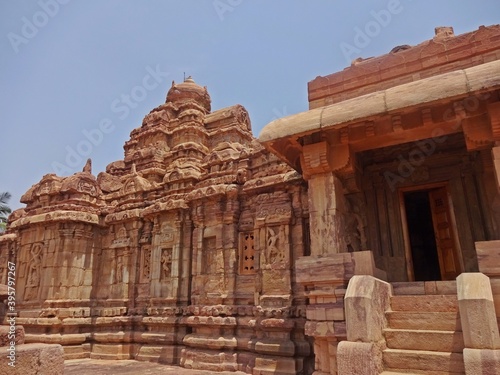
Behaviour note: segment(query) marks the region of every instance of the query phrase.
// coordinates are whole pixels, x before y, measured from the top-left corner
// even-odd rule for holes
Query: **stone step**
[[[394,369],[390,370],[384,371],[378,375],[419,375],[424,374],[441,375],[440,373],[432,372],[426,372],[428,371],[420,372],[422,371],[414,372],[409,372],[406,370],[401,370]]]
[[[464,344],[462,332],[445,331],[435,330],[412,330],[386,329],[384,332],[388,348],[395,349],[417,350],[462,353],[464,346]]]
[[[457,291],[456,280],[450,281],[443,281],[409,282],[392,282],[393,295],[456,295]]]
[[[397,295],[391,297],[391,311],[403,311],[426,312],[458,312],[458,303],[456,295]]]
[[[455,331],[461,331],[461,324],[458,312],[424,312],[402,311],[386,311],[386,317],[388,321],[388,327],[395,329],[413,329],[432,330]]]
[[[431,351],[394,349],[386,349],[383,353],[383,357],[384,365],[387,370],[398,369],[406,369],[410,372],[423,371],[427,374],[432,374],[442,372],[446,374],[464,374],[464,370],[463,355],[460,353],[451,353]]]
[[[447,371],[436,371],[422,370],[424,371],[416,370],[396,369],[392,369],[381,372],[379,375],[438,375],[463,374],[461,373],[451,373]]]

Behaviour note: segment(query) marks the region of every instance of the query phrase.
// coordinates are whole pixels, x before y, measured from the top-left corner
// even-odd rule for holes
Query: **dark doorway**
[[[428,191],[415,191],[404,193],[404,198],[408,231],[413,262],[414,274],[415,281],[426,281],[441,280],[441,275],[439,263],[435,232],[434,233],[433,218]]]

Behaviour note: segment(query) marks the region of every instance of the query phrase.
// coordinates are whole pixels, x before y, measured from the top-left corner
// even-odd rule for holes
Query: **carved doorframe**
[[[450,191],[451,191],[449,181],[441,181],[443,182],[438,182],[420,185],[415,185],[398,188],[398,195],[401,221],[404,245],[406,269],[409,282],[410,281],[415,281],[413,259],[408,226],[404,196],[404,194],[409,192],[426,191],[428,192],[432,190],[441,188],[445,189],[448,201],[450,219],[453,227],[453,238],[456,248],[456,257],[459,263],[460,271],[464,271],[464,265],[463,256],[457,229],[457,224],[453,202]]]

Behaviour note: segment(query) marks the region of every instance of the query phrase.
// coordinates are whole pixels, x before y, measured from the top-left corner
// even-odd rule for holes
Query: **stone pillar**
[[[465,368],[467,375],[478,374],[500,374],[500,339],[498,326],[490,281],[488,277],[481,273],[464,273],[457,277],[457,289],[460,315],[465,347],[463,351]]]
[[[182,217],[182,221],[176,221],[176,230],[182,230],[183,236],[180,250],[178,267],[179,283],[179,289],[177,292],[177,303],[182,306],[189,305],[191,296],[191,275],[192,271],[191,267],[192,263],[192,243],[193,223],[190,219],[188,213],[184,212]]]
[[[352,375],[356,374],[377,375],[383,371],[382,352],[385,347],[385,340],[382,332],[386,326],[385,312],[389,309],[392,289],[390,284],[370,276],[353,276],[349,283],[344,301],[346,318],[347,341],[340,342],[337,353],[338,373],[344,375]]]
[[[325,173],[312,175],[308,182],[309,189],[308,190],[311,240],[311,256],[339,253],[347,251],[344,232],[345,230],[344,215],[347,209],[342,184],[339,178],[332,173]]]

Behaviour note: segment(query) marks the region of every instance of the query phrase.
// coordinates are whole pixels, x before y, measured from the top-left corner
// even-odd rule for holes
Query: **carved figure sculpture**
[[[41,272],[42,258],[41,253],[42,255],[42,247],[40,244],[36,244],[31,247],[30,253],[31,257],[28,266],[29,267],[28,274],[28,286],[38,286],[40,282]]]

